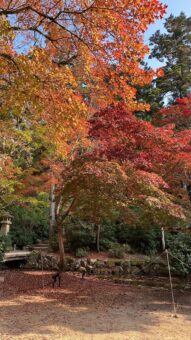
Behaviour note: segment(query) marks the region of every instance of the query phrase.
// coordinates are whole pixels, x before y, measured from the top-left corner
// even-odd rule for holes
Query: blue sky
[[[159,29],[159,30],[164,31],[163,25],[165,17],[168,17],[171,13],[174,15],[179,15],[181,11],[186,12],[184,13],[188,16],[191,16],[191,0],[161,0],[162,3],[168,5],[168,7],[166,15],[165,14],[164,19],[156,21],[154,24],[150,25],[149,30],[146,32],[145,37],[145,41],[148,45],[149,39],[149,38],[155,31]],[[154,60],[147,60],[151,66],[155,68],[160,66],[161,64]]]
[[[169,16],[171,13],[175,15],[179,15],[182,10],[187,16],[191,16],[191,0],[160,0],[162,3],[168,5],[167,12],[163,19],[157,20],[154,24],[150,25],[149,29],[148,30],[145,34],[145,40],[146,44],[149,44],[149,38],[155,31],[159,29],[159,30],[164,31],[163,23],[164,23],[165,18]],[[22,52],[26,52],[31,47],[28,45],[24,45],[27,43],[23,43],[22,35],[18,35],[18,37],[15,42],[15,45],[16,49],[20,49]],[[154,68],[160,67],[162,65],[156,60],[151,60],[146,57],[147,62],[148,61],[149,65],[153,67]]]

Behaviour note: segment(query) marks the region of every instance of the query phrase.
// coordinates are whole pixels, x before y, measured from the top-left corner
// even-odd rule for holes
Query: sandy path
[[[82,280],[65,273],[61,287],[53,290],[50,286],[50,275],[45,275],[43,281],[40,273],[31,272],[25,273],[12,272],[11,273],[0,274],[5,276],[5,284],[0,283],[1,300],[0,301],[0,340],[29,340],[61,339],[84,340],[142,340],[147,339],[158,340],[167,339],[177,340],[191,340],[191,293],[176,293],[176,300],[178,304],[178,318],[173,318],[169,295],[168,291],[119,286],[92,280]],[[41,289],[43,282],[45,286],[44,290]]]

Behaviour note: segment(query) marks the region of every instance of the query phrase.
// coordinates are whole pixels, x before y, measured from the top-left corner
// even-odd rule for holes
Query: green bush
[[[191,273],[191,237],[190,235],[182,234],[183,233],[173,234],[167,233],[166,236],[166,247],[168,248],[170,255],[170,260],[171,264],[174,268],[177,273],[182,275],[186,275],[190,273]]]
[[[96,244],[95,238],[95,234],[93,225],[89,224],[86,222],[78,220],[73,220],[66,224],[64,230],[65,231],[66,245],[67,250],[75,252],[79,248],[84,248],[89,247],[89,249],[95,249],[95,242]]]
[[[121,243],[122,244],[127,243],[125,242],[129,242],[129,237],[131,233],[131,230],[134,229],[126,224],[122,223],[118,223],[117,225],[116,223],[116,234],[115,232],[117,242]]]
[[[79,220],[72,219],[70,222],[65,225],[65,230],[66,244],[67,250],[75,252],[78,248],[84,248],[89,247],[89,249],[94,250],[96,249],[96,232],[94,224]],[[117,242],[116,235],[116,225],[107,220],[105,223],[101,225],[100,232],[100,250],[104,251],[110,249],[112,244]]]
[[[76,251],[75,256],[80,258],[83,257],[87,256],[88,252],[87,253],[87,249],[83,248],[78,248]]]
[[[54,235],[51,239],[50,241],[49,239],[49,245],[50,249],[54,252],[57,252],[59,249],[58,239],[57,235]]]
[[[11,249],[11,241],[10,236],[7,236],[3,235],[0,231],[0,262],[1,262],[3,257],[3,253]]]
[[[17,244],[16,245],[18,249],[22,249],[23,247],[27,245],[31,245],[35,243],[37,239],[35,233],[32,231],[28,230],[25,228],[21,226],[16,228],[13,227],[13,228],[10,233],[11,233],[11,237],[13,241],[13,244]]]
[[[111,248],[109,249],[109,253],[111,257],[117,258],[121,258],[120,259],[125,257],[125,253],[126,253],[125,247],[117,243],[113,243]]]
[[[123,248],[126,254],[129,253],[134,253],[134,252],[129,244],[123,244]]]
[[[103,250],[109,250],[111,247],[113,243],[117,243],[116,234],[116,224],[112,222],[108,221],[104,221],[106,222],[102,225],[101,224],[100,233],[100,249]]]
[[[103,251],[111,249],[114,242],[105,238],[103,239],[101,239],[100,242],[100,250]]]
[[[147,255],[152,255],[156,254],[160,249],[161,247],[161,233],[159,229],[155,228],[146,229],[138,227],[136,228],[121,224],[121,225],[118,226],[116,233],[118,242],[122,243],[120,242],[126,243],[136,252],[138,252]]]
[[[111,250],[111,254],[113,251],[113,244],[118,244],[117,250],[121,248],[120,244],[128,244],[129,249],[128,252],[139,252],[148,255],[153,255],[160,251],[161,247],[161,234],[159,229],[153,228],[154,229],[134,228],[119,222],[115,223],[107,221],[101,225],[100,234],[100,251],[106,251]],[[96,235],[94,225],[83,221],[75,220],[71,220],[65,227],[66,244],[67,250],[75,252],[79,248],[84,248],[88,247],[92,250],[96,250]]]
[[[18,248],[22,249],[25,245],[31,245],[37,242],[38,239],[47,239],[49,231],[49,220],[48,199],[46,196],[41,197],[40,194],[36,201],[36,205],[31,203],[25,206],[13,206],[10,211],[13,216],[14,216],[12,225],[10,231],[12,242],[16,244]]]

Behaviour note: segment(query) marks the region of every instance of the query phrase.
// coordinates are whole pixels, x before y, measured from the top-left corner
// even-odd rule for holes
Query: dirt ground
[[[51,273],[42,274],[38,272],[12,272],[0,272],[0,278],[4,277],[5,281],[0,283],[0,340],[29,340],[61,339],[84,340],[143,340],[148,339],[159,340],[187,340],[191,339],[191,292],[175,292],[178,314],[178,318],[172,317],[172,308],[169,290],[159,288],[137,287],[119,285],[89,277],[84,280],[72,274],[63,274],[61,287],[53,289],[51,285]]]

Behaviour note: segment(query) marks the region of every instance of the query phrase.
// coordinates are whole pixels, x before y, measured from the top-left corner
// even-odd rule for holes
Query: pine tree
[[[158,30],[151,36],[150,40],[151,52],[149,57],[150,59],[155,58],[160,62],[164,64],[163,68],[164,76],[161,76],[154,79],[151,84],[148,84],[143,87],[137,86],[137,101],[146,103],[150,105],[150,111],[147,113],[139,111],[137,112],[137,116],[144,118],[146,120],[151,120],[151,116],[165,106],[174,104],[178,98],[183,98],[191,93],[191,57],[190,59],[191,51],[191,17],[186,17],[185,13],[180,13],[180,15],[176,17],[172,15],[166,19],[164,26],[166,30],[166,33],[162,33]],[[151,68],[148,63],[142,61],[142,66],[145,72],[149,72]]]
[[[191,57],[190,59],[191,51],[191,17],[187,17],[182,11],[179,16],[170,15],[166,20],[164,26],[167,32],[162,34],[159,30],[150,38],[151,46],[152,47],[150,58],[156,58],[159,62],[165,63],[164,69],[164,76],[156,79],[153,83],[153,94],[155,97],[155,101],[162,105],[166,102],[171,105],[177,98],[182,98],[189,94],[191,87]]]

